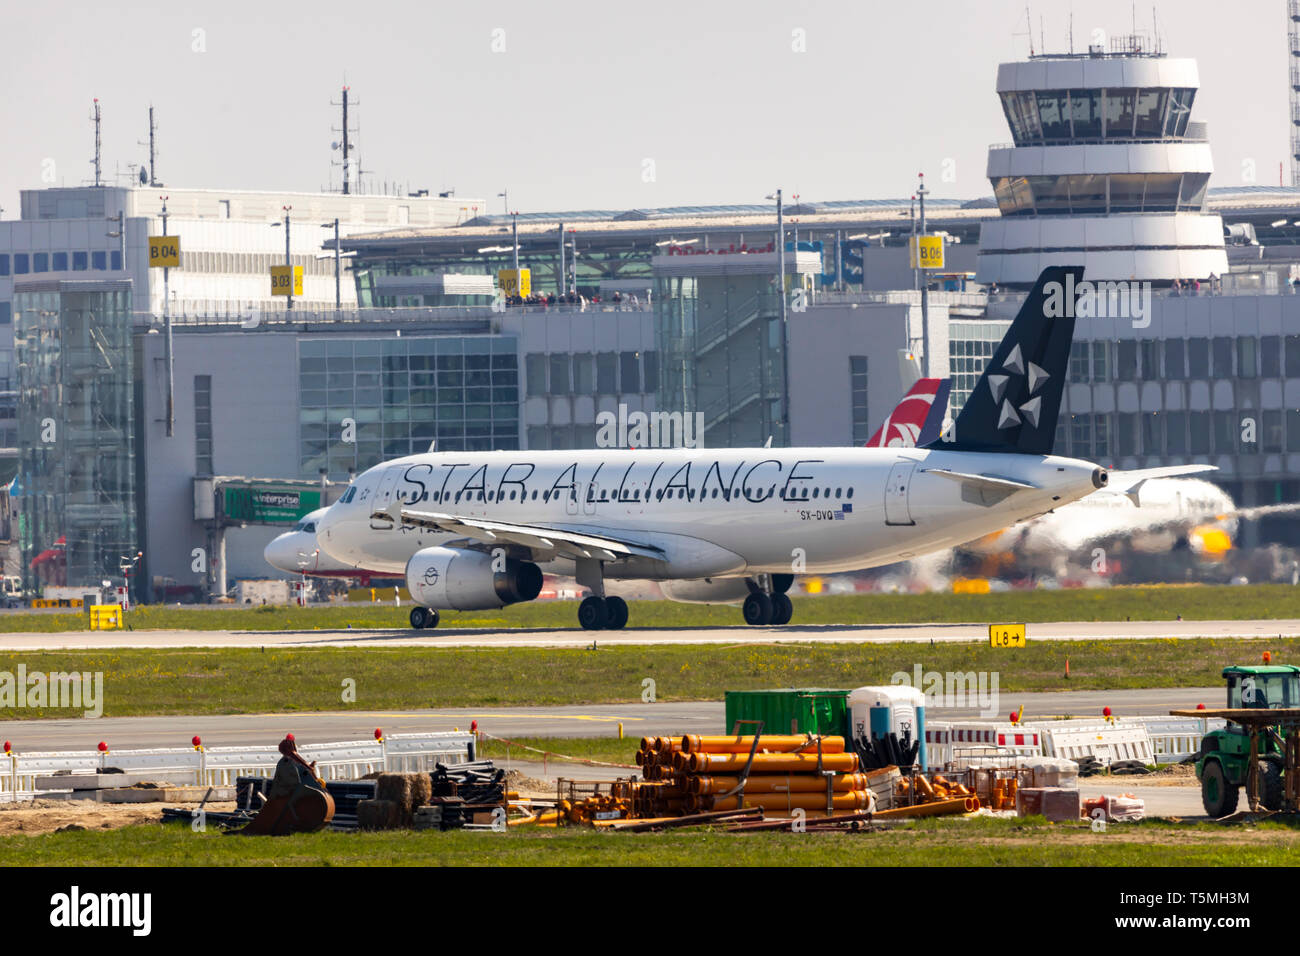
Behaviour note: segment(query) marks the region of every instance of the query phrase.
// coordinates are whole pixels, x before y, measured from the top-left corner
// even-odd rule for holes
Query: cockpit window
[[[350,503],[354,498],[356,491],[356,486],[354,485],[349,487],[340,500],[344,504]]]
[[[300,530],[311,533],[315,533],[316,529],[316,526],[314,522],[307,522],[303,524]]]

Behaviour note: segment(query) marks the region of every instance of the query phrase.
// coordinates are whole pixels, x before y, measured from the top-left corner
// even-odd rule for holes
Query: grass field
[[[984,595],[928,594],[861,594],[795,598],[795,624],[875,624],[1079,621],[1172,620],[1181,615],[1185,620],[1300,619],[1300,589],[1285,585],[1264,584],[1238,587],[1214,586],[1132,587],[1080,590],[1002,592]],[[263,631],[362,628],[407,628],[408,605],[350,605],[304,608],[291,607],[217,608],[154,605],[139,608],[127,614],[127,626],[136,629],[240,630]],[[524,603],[491,612],[442,612],[442,628],[574,628],[577,602]],[[741,619],[738,607],[688,605],[665,601],[631,601],[630,627],[668,627],[739,626]],[[50,632],[86,629],[86,618],[79,613],[0,613],[0,632]]]
[[[879,832],[782,834],[778,833],[733,834],[696,830],[643,834],[593,832],[587,829],[433,832],[329,833],[258,839],[229,838],[212,831],[197,834],[183,824],[133,826],[109,831],[75,831],[9,839],[0,844],[0,866],[430,866],[543,866],[1036,866],[1289,866],[1300,848],[1300,831],[1280,824],[1233,826],[1148,821],[1138,824],[1114,824],[1104,833],[1093,833],[1087,825],[1048,824],[1040,818],[998,820],[985,818],[918,821]]]
[[[980,643],[952,643],[606,646],[594,651],[584,648],[339,648],[107,649],[103,651],[0,651],[0,672],[98,672],[103,674],[103,716],[288,712],[422,708],[616,703],[641,700],[646,678],[653,679],[657,701],[720,700],[725,691],[790,686],[850,687],[890,683],[895,672],[912,673],[918,663],[925,671],[996,672],[1001,694],[1032,691],[1217,686],[1225,664],[1256,662],[1267,649],[1277,663],[1300,662],[1300,638],[1032,642],[1024,649],[998,650]],[[68,710],[8,706],[5,719],[70,717]],[[344,688],[354,688],[356,698],[345,701]],[[1068,657],[1071,679],[1063,679]]]

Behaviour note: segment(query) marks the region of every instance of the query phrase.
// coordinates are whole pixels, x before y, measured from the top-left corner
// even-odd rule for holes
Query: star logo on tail
[[[997,428],[1002,429],[1013,428],[1025,423],[1036,429],[1039,424],[1042,404],[1041,395],[1037,394],[1042,386],[1051,377],[1049,373],[1033,362],[1025,362],[1018,342],[1002,364],[1002,372],[1007,374],[988,374],[987,379],[994,402],[999,408]],[[1026,377],[1031,398],[1016,408],[1006,396],[1013,376]]]

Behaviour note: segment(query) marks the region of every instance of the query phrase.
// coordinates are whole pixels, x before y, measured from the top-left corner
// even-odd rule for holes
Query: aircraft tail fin
[[[923,378],[916,381],[867,443],[865,447],[913,447],[922,445],[939,437],[947,407],[950,384],[949,379]]]
[[[1052,453],[1073,336],[1076,309],[1083,272],[1082,266],[1055,266],[1044,269],[958,415],[951,433],[928,447],[952,450],[1048,455]]]

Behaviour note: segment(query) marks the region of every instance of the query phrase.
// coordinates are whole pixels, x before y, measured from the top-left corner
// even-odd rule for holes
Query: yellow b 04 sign
[[[527,297],[531,292],[531,278],[529,269],[521,269],[519,270],[498,270],[498,277],[499,288],[502,294],[509,297],[516,296]]]
[[[270,271],[271,277],[271,295],[291,296],[303,296],[303,268],[299,266],[273,266]]]
[[[1026,624],[1001,624],[989,626],[990,645],[995,648],[1016,647],[1022,648],[1026,646]]]
[[[180,264],[180,236],[167,235],[169,236],[152,236],[148,237],[149,247],[149,267],[167,267],[178,268]]]
[[[943,235],[920,235],[909,240],[910,256],[910,267],[924,269],[943,269],[945,264]]]

